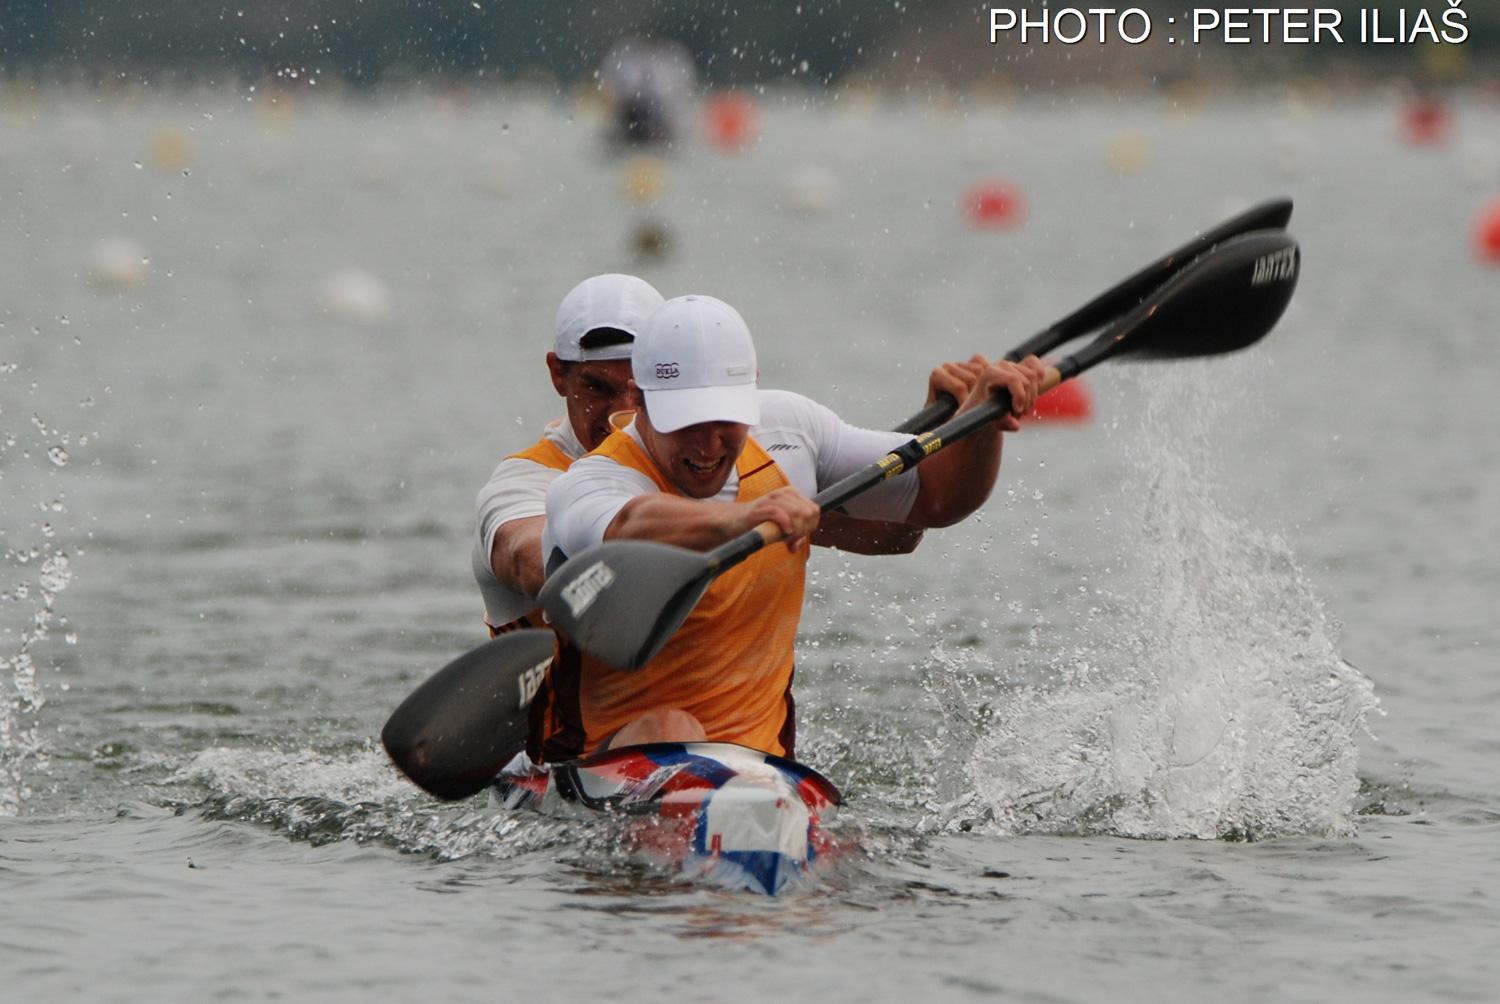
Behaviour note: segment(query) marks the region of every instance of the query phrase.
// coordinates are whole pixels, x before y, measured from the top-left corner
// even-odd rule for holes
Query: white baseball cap
[[[632,353],[632,342],[626,341],[589,347],[582,344],[589,333],[602,329],[616,329],[633,337],[639,335],[644,322],[664,301],[660,293],[648,283],[634,276],[613,273],[594,276],[575,286],[563,299],[556,316],[555,352],[559,359],[569,361],[628,359]]]
[[[724,421],[754,426],[760,419],[756,355],[749,329],[736,309],[711,296],[689,295],[667,301],[653,313],[637,337],[632,358],[633,377],[643,396],[651,427],[666,434],[701,422]]]

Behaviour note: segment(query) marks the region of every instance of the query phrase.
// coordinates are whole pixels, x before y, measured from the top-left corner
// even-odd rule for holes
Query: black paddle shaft
[[[1175,275],[1183,266],[1225,241],[1259,230],[1284,230],[1292,216],[1293,204],[1290,199],[1276,199],[1258,205],[1216,226],[1147,266],[1013,349],[1002,358],[1015,363],[1031,355],[1042,355],[1101,326],[1136,306]],[[941,393],[937,400],[895,427],[896,432],[916,434],[926,431],[950,418],[957,410],[959,403],[951,394]]]

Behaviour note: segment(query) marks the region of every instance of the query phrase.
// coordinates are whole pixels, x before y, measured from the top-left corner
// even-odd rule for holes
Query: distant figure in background
[[[685,47],[674,39],[632,37],[617,43],[606,56],[600,69],[602,85],[614,108],[614,140],[627,145],[667,144],[676,137],[678,117],[691,98],[696,82],[696,70],[691,56]]]

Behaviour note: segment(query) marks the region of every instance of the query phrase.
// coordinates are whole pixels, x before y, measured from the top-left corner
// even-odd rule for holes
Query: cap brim
[[[645,390],[643,396],[651,425],[657,432],[670,433],[689,426],[705,422],[731,422],[752,426],[758,423],[760,416],[757,386],[752,383],[729,386],[656,390]]]
[[[633,342],[621,342],[593,348],[579,348],[576,361],[630,360],[632,356]]]

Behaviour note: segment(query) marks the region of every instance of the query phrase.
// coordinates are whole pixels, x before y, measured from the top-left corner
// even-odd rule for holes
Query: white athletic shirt
[[[831,410],[801,395],[786,391],[766,390],[759,391],[761,420],[749,433],[779,466],[791,484],[808,497],[877,460],[912,437],[905,434],[862,429],[847,424]],[[608,526],[629,499],[659,490],[649,477],[604,457],[589,456],[573,464],[570,470],[553,481],[546,494],[547,519],[541,544],[550,569],[556,565],[555,549],[567,557],[601,542]],[[845,505],[850,516],[873,520],[902,521],[909,513],[920,486],[918,471],[910,471],[880,484]],[[735,502],[738,490],[738,474],[733,470],[722,491],[709,502]],[[624,430],[639,443],[641,439],[633,423]]]
[[[505,586],[494,574],[490,559],[496,533],[503,524],[517,519],[546,515],[545,496],[549,486],[562,472],[530,460],[509,457],[499,464],[476,499],[477,531],[471,554],[472,569],[485,603],[487,623],[498,628],[535,608],[535,600]],[[586,452],[574,433],[570,422],[565,418],[554,420],[545,427],[542,436],[575,461]]]

